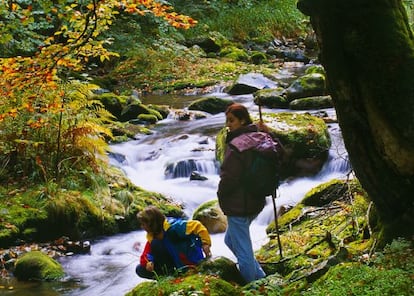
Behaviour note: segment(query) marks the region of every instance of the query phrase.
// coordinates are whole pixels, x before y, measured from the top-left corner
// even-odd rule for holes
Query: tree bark
[[[400,0],[299,0],[298,7],[304,14],[310,16],[311,23],[317,36],[320,49],[320,60],[326,71],[329,90],[333,99],[345,145],[355,173],[361,184],[375,204],[380,222],[380,242],[387,242],[396,237],[412,237],[414,233],[414,42],[413,33],[409,26],[406,12]]]

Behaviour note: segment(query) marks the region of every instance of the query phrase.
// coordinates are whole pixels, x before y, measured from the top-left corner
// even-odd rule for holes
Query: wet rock
[[[234,84],[230,88],[227,92],[232,95],[251,94],[261,89],[270,88],[275,88],[278,86],[276,82],[271,80],[267,78],[262,74],[258,73],[247,73],[249,74],[240,75]]]
[[[203,176],[197,171],[193,171],[192,173],[191,171],[190,180],[194,181],[192,180],[199,181],[203,181],[208,180],[208,178],[204,176]]]
[[[222,233],[226,231],[227,225],[227,219],[220,208],[217,199],[215,199],[205,203],[201,205],[195,210],[193,215],[193,219],[198,220],[207,228],[210,233]]]

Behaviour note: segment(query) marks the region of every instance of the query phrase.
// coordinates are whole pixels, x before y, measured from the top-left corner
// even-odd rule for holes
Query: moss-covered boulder
[[[153,114],[139,114],[137,118],[140,122],[152,124],[155,124],[158,120],[157,116]]]
[[[217,296],[240,295],[238,288],[214,275],[195,274],[187,277],[171,277],[163,278],[155,282],[145,282],[138,285],[131,291],[126,294],[126,296],[137,296],[160,295],[204,295]]]
[[[155,110],[161,115],[161,119],[163,119],[167,118],[171,111],[169,106],[167,105],[163,105],[149,104],[147,105],[150,109]]]
[[[228,105],[233,102],[229,100],[216,97],[205,97],[207,98],[203,98],[193,101],[188,107],[189,110],[197,110],[207,112],[211,114],[216,114],[222,112],[224,112],[228,106]]]
[[[315,109],[332,108],[333,104],[331,96],[327,95],[329,96],[316,96],[298,99],[292,100],[289,104],[289,108],[293,110],[310,110]]]
[[[244,285],[245,281],[242,276],[235,262],[234,262],[228,258],[220,256],[211,260],[206,260],[201,263],[197,268],[198,272],[203,273],[201,274],[216,275],[222,279],[226,281],[231,283],[235,283],[239,285]]]
[[[201,205],[194,211],[192,219],[198,220],[207,228],[209,232],[213,234],[216,233],[222,233],[226,231],[227,227],[227,219],[220,208],[217,199],[215,199],[205,203]]]
[[[106,110],[107,110],[118,119],[120,118],[123,107],[129,98],[126,96],[119,96],[111,92],[107,92],[109,93],[103,93],[99,95],[95,95],[101,102],[104,106]]]
[[[331,197],[325,198],[331,202],[325,202],[318,206],[308,206],[302,201],[289,211],[284,214],[278,219],[279,240],[276,233],[275,223],[271,223],[266,230],[271,240],[257,252],[257,256],[261,262],[281,262],[278,264],[264,264],[268,273],[279,273],[286,277],[292,274],[296,276],[309,277],[313,281],[324,273],[331,267],[348,258],[361,255],[369,249],[375,241],[370,237],[367,218],[367,212],[370,206],[370,201],[357,181],[348,181],[346,191],[330,192]],[[338,181],[337,183],[332,182],[321,184],[320,188],[335,188],[335,184],[342,184]],[[280,240],[284,259],[281,261],[279,250],[279,241]],[[322,191],[327,192],[323,190],[319,191],[313,190],[313,192],[319,192],[323,195]],[[296,270],[298,266],[302,267],[301,271]],[[321,196],[318,200],[325,200]],[[303,201],[309,202],[309,198]]]
[[[16,260],[14,274],[19,280],[58,280],[64,276],[64,271],[61,265],[57,261],[45,254],[39,251],[33,251],[24,254]]]
[[[279,113],[263,113],[263,120],[270,129],[281,141],[287,151],[287,155],[280,172],[282,178],[316,174],[322,167],[328,156],[331,140],[326,123],[320,118],[307,114],[298,114],[285,112]],[[226,129],[224,128],[216,135],[216,159],[221,162],[224,156]],[[258,118],[253,118],[254,121],[258,121]]]
[[[264,106],[270,108],[287,108],[289,104],[288,103],[286,99],[283,95],[283,88],[278,88],[274,89],[263,89],[259,90],[254,93],[253,92],[254,102],[257,106],[258,105]]]
[[[220,57],[227,58],[236,61],[246,61],[246,63],[249,59],[249,57],[248,53],[243,49],[233,45],[229,46],[225,46],[227,47],[221,49],[219,53]]]
[[[317,73],[326,76],[326,72],[323,66],[319,64],[314,64],[307,66],[307,68],[305,70],[305,74],[310,74]]]
[[[251,94],[259,90],[264,89],[276,89],[278,84],[274,81],[268,78],[264,75],[260,73],[246,73],[248,74],[243,74],[238,77],[232,85],[228,87],[227,92],[232,95]]]
[[[163,117],[159,111],[151,108],[150,107],[146,105],[141,103],[134,102],[132,103],[127,105],[123,107],[121,114],[119,119],[124,122],[127,121],[135,120],[142,114],[153,115],[152,118],[158,120],[164,119],[163,118]]]
[[[289,102],[293,101],[295,99],[307,97],[326,95],[326,79],[324,75],[319,73],[313,73],[311,74],[306,74],[302,76],[297,79],[285,90],[284,94]]]

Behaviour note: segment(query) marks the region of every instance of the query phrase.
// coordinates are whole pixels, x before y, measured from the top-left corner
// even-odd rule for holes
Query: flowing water
[[[215,158],[215,134],[223,127],[225,120],[224,113],[209,115],[204,119],[188,121],[177,121],[173,115],[157,124],[152,135],[142,135],[135,140],[111,146],[112,152],[119,157],[111,157],[111,163],[124,171],[133,183],[147,190],[159,192],[185,205],[185,212],[189,218],[200,204],[215,198],[219,177],[219,168]],[[60,259],[67,275],[66,281],[60,283],[26,284],[18,283],[12,279],[10,285],[17,284],[13,290],[0,289],[0,295],[28,295],[119,296],[123,295],[144,280],[137,277],[135,271],[141,250],[134,249],[134,245],[137,241],[143,246],[145,242],[145,232],[138,230],[133,232],[106,237],[93,241],[90,254],[67,257]],[[329,128],[333,143],[330,152],[330,157],[318,175],[282,183],[278,191],[277,206],[296,204],[306,192],[317,185],[335,178],[343,178],[350,170],[340,131],[337,124],[331,124]],[[274,218],[273,205],[269,196],[267,205],[252,224],[251,231],[254,248],[257,249],[267,241],[265,229]],[[234,256],[224,244],[224,234],[212,234],[212,257],[223,256],[235,260]],[[245,104],[252,114],[258,112],[251,95],[230,97],[233,100]],[[209,179],[203,181],[190,181],[189,175],[194,169]],[[185,104],[186,98],[177,99],[176,103],[181,109]],[[220,91],[211,95],[226,97],[228,96]],[[323,110],[334,116],[334,109],[328,109]],[[170,97],[166,102],[171,103]]]

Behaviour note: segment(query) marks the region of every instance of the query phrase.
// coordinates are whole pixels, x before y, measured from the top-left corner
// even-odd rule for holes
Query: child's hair
[[[140,224],[146,224],[148,232],[149,232],[155,235],[161,233],[163,230],[163,224],[166,217],[165,216],[157,207],[153,206],[149,206],[137,214],[137,217]]]
[[[233,114],[235,117],[241,121],[245,120],[244,121],[245,125],[253,124],[247,108],[243,105],[238,103],[233,103],[226,108],[225,115],[226,115],[229,113]]]

